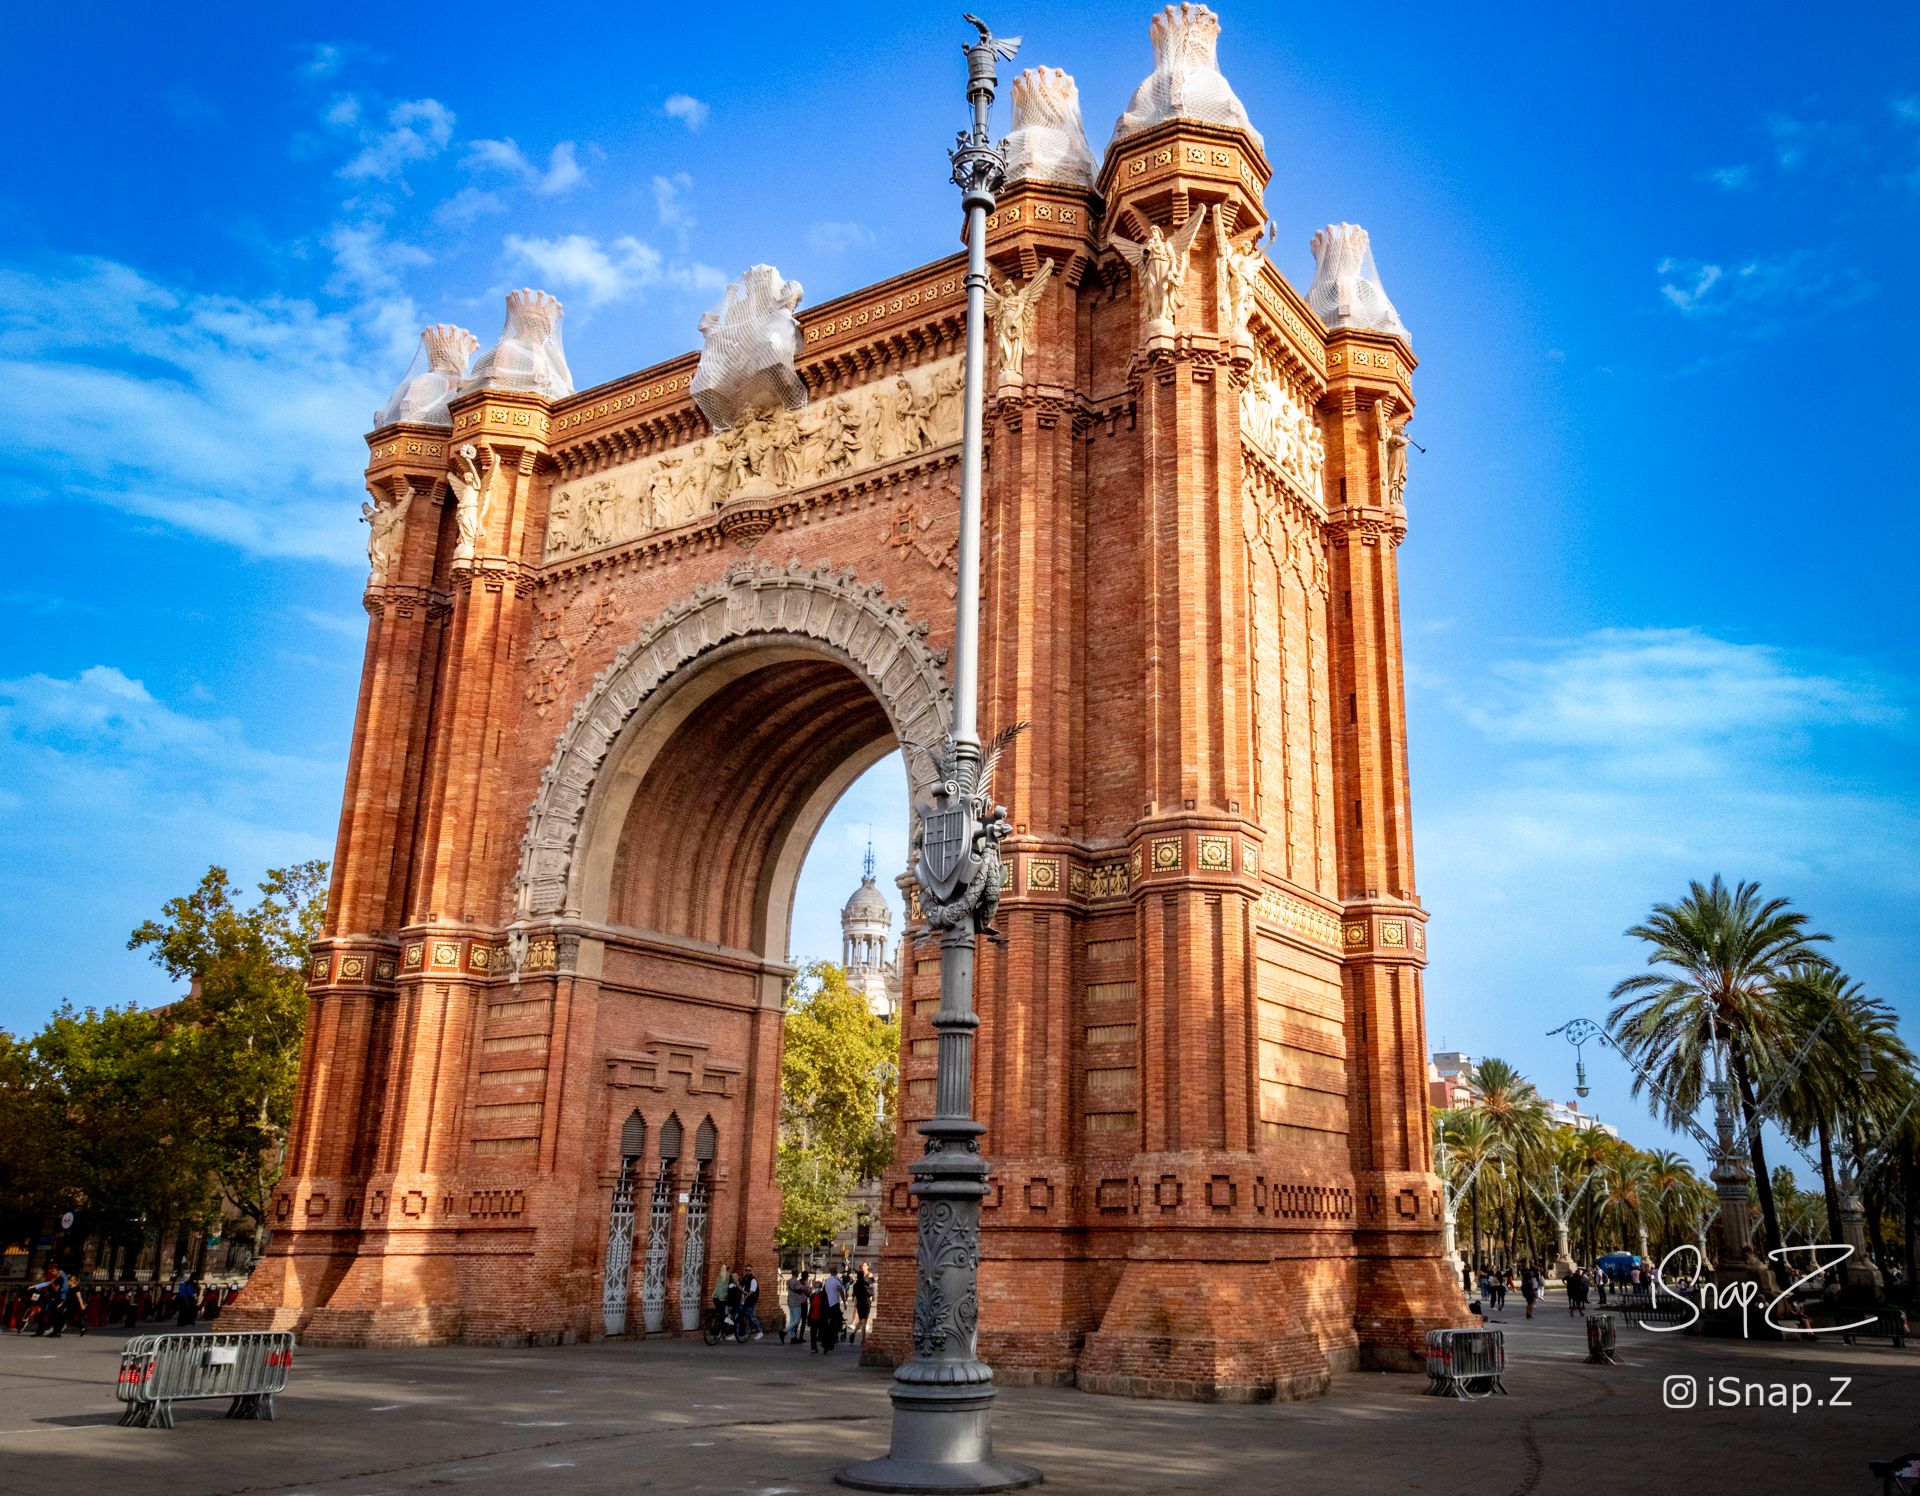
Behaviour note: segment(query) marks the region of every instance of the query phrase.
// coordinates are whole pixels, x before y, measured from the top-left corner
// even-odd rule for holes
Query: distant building
[[[842,911],[843,952],[842,961],[850,987],[864,996],[875,1015],[894,1021],[898,1018],[901,989],[899,957],[892,942],[892,911],[876,883],[874,854],[870,843],[864,859],[862,883],[849,899]]]
[[[1577,1131],[1596,1129],[1611,1137],[1617,1138],[1621,1135],[1614,1125],[1602,1122],[1596,1117],[1581,1112],[1577,1102],[1564,1102],[1549,1100],[1546,1104],[1550,1120],[1557,1126]]]
[[[1462,1052],[1437,1052],[1430,1056],[1428,1067],[1429,1105],[1441,1109],[1451,1109],[1469,1105],[1478,1097],[1470,1079],[1474,1063],[1470,1056]]]

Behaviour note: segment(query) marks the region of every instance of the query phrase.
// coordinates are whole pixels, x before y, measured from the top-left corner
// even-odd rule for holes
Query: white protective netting
[[[1329,329],[1351,328],[1409,337],[1407,330],[1384,290],[1372,255],[1368,233],[1362,227],[1345,222],[1328,226],[1314,235],[1311,244],[1317,268],[1307,299],[1310,307]]]
[[[1151,20],[1150,33],[1155,55],[1155,69],[1136,89],[1128,106],[1116,124],[1112,140],[1116,143],[1170,119],[1179,119],[1241,129],[1251,137],[1258,148],[1265,149],[1261,135],[1253,127],[1245,109],[1218,68],[1216,52],[1221,22],[1205,4],[1184,3],[1168,6]]]
[[[551,399],[574,393],[574,383],[563,352],[560,327],[564,312],[561,302],[544,291],[524,289],[507,294],[505,327],[498,342],[478,357],[462,387],[466,390],[489,388],[532,392]]]
[[[1006,160],[1006,181],[1036,180],[1090,188],[1094,179],[1094,163],[1083,125],[1075,79],[1058,68],[1035,67],[1021,72],[1012,83],[1013,130],[1000,144]]]
[[[478,346],[478,339],[468,330],[449,324],[436,324],[425,328],[407,373],[385,405],[375,415],[376,428],[398,422],[451,427],[448,405],[465,377],[468,361]]]
[[[795,312],[804,291],[799,282],[785,279],[772,265],[754,265],[728,287],[720,303],[701,318],[699,326],[704,336],[703,350],[690,387],[692,398],[715,430],[729,429],[757,408],[799,409],[807,403],[807,388],[793,366],[801,345],[801,331]]]

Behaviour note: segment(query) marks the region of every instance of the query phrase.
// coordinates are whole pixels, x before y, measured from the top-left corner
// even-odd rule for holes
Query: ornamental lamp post
[[[989,931],[1000,888],[999,843],[1011,829],[1004,809],[991,801],[994,758],[1020,726],[1007,729],[984,754],[977,724],[985,303],[987,291],[986,220],[1004,180],[1004,160],[990,137],[989,113],[997,88],[997,61],[1014,57],[1020,39],[997,39],[977,17],[964,17],[980,35],[966,46],[971,124],[949,156],[967,216],[966,333],[953,693],[953,730],[934,760],[935,778],[917,836],[916,872],[926,923],[941,936],[941,996],[932,1025],[937,1036],[936,1112],[917,1129],[926,1140],[924,1154],[907,1167],[918,1206],[917,1283],[913,1307],[913,1354],[896,1369],[892,1386],[893,1422],[889,1455],[837,1471],[838,1482],[859,1489],[900,1492],[988,1492],[1021,1488],[1041,1481],[1039,1470],[994,1457],[991,1434],[992,1372],[977,1354],[980,1207],[989,1185],[980,1139],[986,1128],[971,1117],[974,957],[977,935]]]

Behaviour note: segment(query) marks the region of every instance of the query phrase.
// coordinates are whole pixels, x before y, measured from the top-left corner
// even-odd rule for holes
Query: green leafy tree
[[[1498,1146],[1514,1166],[1515,1175],[1508,1241],[1509,1257],[1519,1254],[1520,1234],[1524,1232],[1527,1257],[1536,1257],[1530,1197],[1521,1182],[1540,1166],[1540,1153],[1551,1131],[1547,1107],[1534,1085],[1505,1060],[1489,1057],[1476,1065],[1469,1079],[1476,1096],[1471,1106],[1487,1118]]]
[[[167,901],[160,919],[143,923],[131,935],[128,948],[143,949],[172,977],[190,982],[189,995],[170,1009],[170,1038],[187,1104],[194,1110],[209,1167],[234,1209],[264,1234],[269,1198],[282,1173],[307,1008],[305,970],[311,942],[320,932],[324,914],[327,864],[311,861],[268,873],[253,904],[242,908],[225,870],[213,866],[192,893]]]
[[[775,1169],[785,1195],[777,1240],[783,1248],[808,1250],[852,1221],[847,1195],[857,1183],[877,1178],[892,1159],[899,1048],[899,1028],[872,1013],[865,999],[849,987],[844,970],[831,962],[813,962],[798,974],[788,988],[782,1075],[781,1141]]]
[[[0,1246],[30,1241],[51,1207],[75,1199],[73,1131],[65,1125],[61,1098],[30,1043],[0,1031]]]

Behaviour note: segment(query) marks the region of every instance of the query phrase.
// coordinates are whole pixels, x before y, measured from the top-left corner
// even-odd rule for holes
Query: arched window
[[[712,1164],[717,1152],[717,1130],[710,1116],[704,1119],[697,1131],[695,1143],[695,1158],[697,1163],[704,1166]]]
[[[646,1123],[639,1111],[635,1109],[622,1126],[620,1138],[620,1152],[623,1164],[629,1167],[643,1155],[645,1149]]]
[[[660,1139],[660,1158],[663,1170],[678,1160],[682,1149],[683,1127],[676,1113],[672,1113],[661,1128]]]

